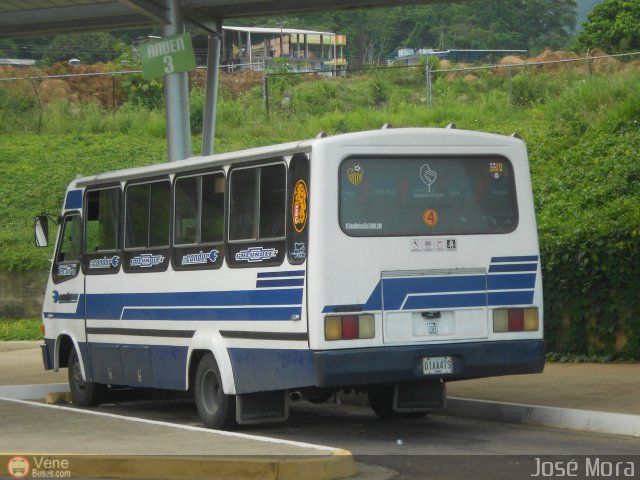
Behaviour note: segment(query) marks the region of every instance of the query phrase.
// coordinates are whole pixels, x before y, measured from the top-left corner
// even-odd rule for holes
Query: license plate
[[[440,374],[448,374],[453,373],[453,361],[451,356],[443,356],[439,357],[427,357],[423,358],[423,374],[427,375]]]

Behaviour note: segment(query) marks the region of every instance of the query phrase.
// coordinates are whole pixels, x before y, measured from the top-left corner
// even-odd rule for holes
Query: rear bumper
[[[315,385],[319,387],[340,387],[425,380],[441,380],[447,381],[516,374],[541,373],[544,367],[545,353],[543,340],[523,340],[519,341],[478,342],[470,343],[387,347],[364,349],[356,349],[313,352],[313,363],[315,371]],[[426,376],[422,373],[422,357],[445,356],[453,356],[453,374]]]

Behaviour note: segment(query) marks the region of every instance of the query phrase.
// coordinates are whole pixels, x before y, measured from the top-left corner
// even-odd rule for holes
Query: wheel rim
[[[208,370],[204,375],[202,381],[202,392],[201,394],[202,404],[208,415],[214,415],[218,410],[220,406],[220,397],[221,391],[217,376],[212,370]]]

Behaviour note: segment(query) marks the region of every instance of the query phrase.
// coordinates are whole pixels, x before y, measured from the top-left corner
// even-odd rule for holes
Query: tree
[[[110,33],[82,33],[80,34],[68,34],[55,36],[49,44],[44,54],[43,59],[46,63],[53,63],[61,61],[67,61],[73,58],[77,58],[83,63],[91,64],[92,63],[111,61],[119,55],[115,47],[116,47],[117,40]]]
[[[578,44],[581,49],[599,48],[609,53],[622,53],[640,49],[640,2],[636,0],[606,0],[602,3],[595,6],[593,10],[588,16],[578,37]]]
[[[14,41],[8,40],[0,40],[0,57],[9,58],[16,58],[18,50],[16,45]]]

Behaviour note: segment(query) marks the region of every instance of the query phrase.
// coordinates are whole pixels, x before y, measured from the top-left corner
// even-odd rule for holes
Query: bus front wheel
[[[195,397],[197,409],[200,417],[206,427],[216,429],[228,429],[236,426],[235,409],[235,396],[225,394],[223,390],[222,381],[219,369],[215,359],[213,355],[209,353],[203,356],[200,361],[197,368],[195,378]]]
[[[79,358],[75,348],[72,348],[68,360],[68,374],[70,390],[72,395],[72,402],[80,406],[97,406],[103,399],[107,389],[106,385],[91,382],[83,380]]]

